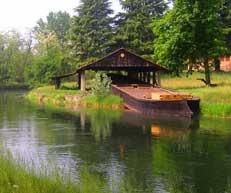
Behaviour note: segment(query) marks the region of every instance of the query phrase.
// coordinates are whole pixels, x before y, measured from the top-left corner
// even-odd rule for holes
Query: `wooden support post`
[[[144,82],[147,83],[147,72],[145,72],[144,75]]]
[[[80,73],[81,79],[81,91],[84,92],[86,91],[86,82],[85,71],[83,71]]]
[[[61,79],[56,77],[57,78],[54,78],[55,89],[60,89],[61,85]]]
[[[149,71],[147,74],[147,83],[150,84],[151,84],[151,80],[150,82],[151,76]]]
[[[143,71],[142,73],[142,82],[146,81],[145,80],[145,76]]]
[[[155,85],[157,84],[156,77],[156,72],[154,70],[152,73],[152,84]]]
[[[161,75],[160,71],[157,71],[156,74],[157,85],[160,87],[161,87]]]
[[[81,88],[81,77],[80,73],[77,73],[77,86],[80,91]]]

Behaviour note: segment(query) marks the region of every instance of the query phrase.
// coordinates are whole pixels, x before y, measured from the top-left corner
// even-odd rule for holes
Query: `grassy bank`
[[[83,167],[80,173],[80,180],[78,183],[67,179],[63,179],[58,172],[55,172],[46,176],[42,174],[40,175],[36,174],[33,170],[25,167],[25,164],[20,164],[15,162],[13,158],[9,156],[0,156],[0,193],[90,193],[94,192],[97,193],[103,192],[107,193],[110,192],[109,188],[105,180],[99,175],[91,173],[87,168],[88,167]]]
[[[121,98],[117,96],[113,95],[105,96],[95,96],[90,93],[83,93],[79,90],[76,89],[74,84],[72,83],[66,83],[62,88],[57,90],[52,86],[48,86],[40,87],[29,92],[26,98],[33,102],[44,104],[53,105],[65,106],[69,106],[72,108],[77,108],[81,106],[85,107],[89,107],[97,109],[108,109],[121,110],[123,105],[122,106],[123,102]]]
[[[201,111],[204,116],[215,117],[226,117],[231,118],[231,73],[212,73],[212,83],[218,85],[215,87],[208,87],[204,85],[204,83],[196,79],[204,78],[204,74],[200,73],[195,73],[187,78],[185,74],[180,77],[164,76],[162,82],[162,86],[166,88],[173,89],[190,93],[195,96],[201,97]]]

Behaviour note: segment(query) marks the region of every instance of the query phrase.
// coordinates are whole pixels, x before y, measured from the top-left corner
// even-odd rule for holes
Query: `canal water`
[[[159,118],[149,118],[130,112],[123,113],[110,111],[90,111],[83,110],[80,112],[70,113],[63,109],[46,108],[42,106],[36,106],[29,103],[23,99],[24,92],[15,91],[13,92],[0,92],[0,136],[1,148],[11,152],[15,159],[19,159],[36,168],[43,168],[44,164],[48,168],[59,169],[63,175],[70,175],[73,180],[77,180],[81,177],[79,176],[81,166],[87,166],[91,172],[99,174],[103,177],[113,192],[118,192],[120,186],[123,185],[129,187],[130,192],[155,193],[222,193],[231,192],[231,120],[204,118],[196,120],[185,119]]]

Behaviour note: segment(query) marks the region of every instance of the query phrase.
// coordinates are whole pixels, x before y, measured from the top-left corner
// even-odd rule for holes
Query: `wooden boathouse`
[[[56,88],[60,88],[61,83],[61,79],[72,76],[77,75],[77,80],[79,87],[82,91],[86,91],[86,79],[85,72],[89,70],[96,71],[100,71],[111,72],[111,77],[113,81],[119,81],[120,77],[118,75],[119,72],[123,72],[128,75],[123,77],[127,80],[123,81],[132,81],[130,80],[151,84],[156,84],[161,85],[160,78],[160,71],[167,71],[167,69],[151,62],[123,48],[122,48],[106,56],[101,59],[88,64],[81,67],[75,72],[70,74],[58,76],[52,78],[55,84]]]
[[[167,69],[158,65],[135,54],[123,48],[122,48],[98,60],[83,66],[78,69],[73,73],[61,76],[52,77],[56,88],[60,88],[61,82],[62,79],[70,76],[77,76],[77,81],[80,89],[84,92],[86,89],[86,71],[90,70],[93,71],[102,71],[107,72],[108,76],[110,76],[112,80],[112,89],[113,93],[123,98],[128,108],[149,115],[163,115],[192,117],[194,114],[198,113],[200,100],[187,94],[168,90],[161,88],[161,72],[169,71]]]

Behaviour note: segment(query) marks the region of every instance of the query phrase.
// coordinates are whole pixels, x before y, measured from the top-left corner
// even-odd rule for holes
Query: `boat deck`
[[[148,100],[154,100],[151,97],[152,93],[155,93],[160,95],[164,95],[179,94],[179,93],[171,91],[166,90],[158,87],[156,87],[145,85],[125,85],[127,86],[121,85],[119,86],[117,85],[118,88],[130,95],[134,97],[134,98]]]

